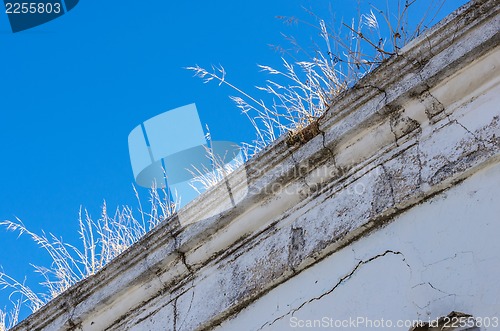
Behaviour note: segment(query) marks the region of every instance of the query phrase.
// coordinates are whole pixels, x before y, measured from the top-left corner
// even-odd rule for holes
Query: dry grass
[[[259,64],[259,69],[267,74],[270,78],[252,94],[244,91],[228,80],[226,70],[221,66],[213,66],[208,70],[197,65],[187,68],[206,83],[216,81],[220,85],[227,85],[238,94],[230,97],[251,123],[255,131],[256,137],[253,141],[246,143],[250,158],[285,133],[291,137],[290,141],[301,141],[300,132],[315,122],[329,110],[336,97],[349,88],[390,56],[397,56],[400,49],[411,40],[420,34],[426,25],[430,25],[445,0],[433,1],[425,13],[412,14],[422,18],[412,29],[409,25],[410,9],[417,0],[398,0],[393,7],[388,7],[384,10],[371,6],[369,11],[348,22],[337,23],[333,20],[328,22],[309,12],[316,22],[312,24],[292,17],[278,17],[287,24],[301,24],[312,29],[317,37],[313,42],[311,51],[305,48],[293,37],[284,36],[292,47],[291,51],[279,46],[273,47],[282,53],[282,70]]]
[[[4,311],[0,309],[0,331],[5,331],[11,328],[17,324],[19,320],[19,316],[21,308],[21,301],[18,301],[13,303],[13,307],[8,314]]]
[[[29,237],[49,254],[52,262],[49,267],[32,265],[36,273],[42,274],[44,281],[39,284],[46,288],[46,293],[36,293],[27,286],[11,277],[0,269],[0,289],[9,290],[12,306],[7,314],[6,310],[0,310],[0,331],[4,331],[17,323],[21,309],[26,307],[31,312],[35,312],[52,299],[56,297],[83,279],[95,274],[108,263],[123,252],[163,220],[168,218],[176,212],[177,204],[170,202],[170,198],[165,191],[152,188],[149,196],[150,207],[149,211],[144,211],[137,191],[134,189],[139,205],[135,213],[129,205],[118,208],[110,215],[106,203],[103,204],[100,217],[94,220],[86,209],[81,209],[79,215],[79,233],[81,241],[78,246],[66,243],[60,238],[51,233],[47,234],[43,232],[39,234],[30,231],[20,220],[0,222],[6,229]]]
[[[225,162],[227,155],[218,155],[215,150],[212,141],[209,127],[206,125],[207,133],[205,137],[209,145],[204,146],[205,151],[205,155],[210,164],[210,168],[205,165],[198,166],[192,165],[190,169],[186,169],[193,177],[189,184],[198,194],[200,194],[222,181],[231,173],[239,167],[244,164],[247,156],[247,151],[246,147],[240,148],[241,154],[229,162]]]

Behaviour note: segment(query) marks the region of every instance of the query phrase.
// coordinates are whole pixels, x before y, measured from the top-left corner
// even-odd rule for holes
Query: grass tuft
[[[0,225],[11,231],[16,232],[19,236],[26,235],[49,254],[52,263],[49,267],[33,265],[34,271],[42,276],[44,281],[39,284],[46,288],[46,293],[35,293],[23,282],[19,282],[0,269],[0,289],[10,291],[11,307],[8,314],[6,308],[0,311],[0,331],[7,330],[18,322],[20,312],[22,308],[27,308],[32,313],[37,311],[49,301],[62,293],[80,281],[98,272],[107,264],[131,246],[153,228],[176,212],[178,204],[170,202],[170,197],[167,192],[153,187],[150,191],[150,207],[149,211],[144,211],[137,191],[134,186],[134,191],[139,204],[137,211],[128,206],[123,206],[110,213],[104,201],[99,219],[94,219],[86,209],[80,208],[79,217],[79,233],[81,241],[78,246],[65,242],[60,238],[51,233],[47,234],[43,231],[39,234],[32,232],[24,225],[20,219],[0,221]]]
[[[280,46],[272,46],[282,54],[282,68],[278,69],[265,65],[258,65],[259,70],[268,75],[262,87],[257,85],[255,93],[249,93],[227,80],[227,73],[223,66],[213,66],[208,70],[198,65],[185,68],[191,71],[205,83],[213,82],[230,87],[237,95],[229,97],[249,120],[255,131],[255,140],[244,143],[248,157],[252,157],[282,135],[288,135],[287,144],[292,145],[305,142],[319,133],[319,120],[327,113],[337,97],[391,56],[398,56],[400,49],[423,31],[426,26],[432,23],[445,0],[433,2],[424,14],[418,13],[421,19],[412,29],[409,22],[410,10],[417,0],[398,0],[395,6],[383,10],[371,5],[369,11],[348,22],[337,24],[334,20],[326,21],[312,12],[306,11],[316,22],[310,23],[294,17],[277,17],[286,24],[301,24],[314,30],[314,36],[311,49],[304,48],[294,37],[283,35],[292,48],[288,50]],[[202,184],[206,189],[216,184],[223,176],[215,175],[210,178],[202,176]],[[212,173],[226,174],[230,169],[219,168]],[[201,173],[208,169],[195,169],[192,174]],[[210,151],[206,152],[210,159]]]

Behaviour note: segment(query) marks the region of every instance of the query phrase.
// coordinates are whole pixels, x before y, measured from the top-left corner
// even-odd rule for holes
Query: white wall
[[[481,170],[460,184],[403,213],[383,228],[337,252],[272,290],[215,330],[284,330],[303,329],[319,320],[325,329],[334,329],[337,323],[350,323],[350,319],[356,321],[357,330],[374,330],[370,325],[394,326],[394,330],[409,330],[409,327],[397,327],[399,319],[406,323],[416,320],[427,321],[457,311],[471,314],[476,317],[490,318],[495,327],[485,328],[481,330],[500,330],[500,199],[500,163],[495,163]]]

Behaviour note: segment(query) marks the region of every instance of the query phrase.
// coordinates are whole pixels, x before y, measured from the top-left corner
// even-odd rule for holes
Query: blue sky
[[[67,242],[78,243],[78,212],[81,205],[97,217],[104,198],[110,208],[125,204],[136,206],[132,185],[133,177],[128,154],[127,139],[129,132],[143,121],[170,109],[196,102],[202,122],[210,126],[213,138],[218,140],[247,141],[253,138],[252,127],[227,97],[234,92],[216,84],[205,84],[184,68],[198,64],[205,67],[221,64],[226,68],[230,80],[248,92],[267,78],[257,69],[257,64],[279,66],[280,56],[267,45],[287,45],[280,32],[298,37],[308,43],[315,30],[302,26],[286,26],[276,16],[297,16],[314,23],[302,6],[327,19],[331,18],[330,6],[338,19],[357,16],[356,1],[281,0],[275,1],[181,1],[155,0],[139,2],[81,0],[74,9],[56,20],[29,30],[12,34],[5,11],[0,12],[1,69],[0,74],[0,220],[19,218],[33,231],[38,232],[42,229],[62,237]],[[27,283],[32,286],[39,280],[28,263],[47,265],[49,261],[44,252],[28,239],[0,229],[0,264],[6,272],[20,280],[28,276]],[[440,14],[440,18],[465,2],[449,0]],[[0,293],[0,309],[8,304],[6,296]],[[425,7],[429,1],[419,0]]]

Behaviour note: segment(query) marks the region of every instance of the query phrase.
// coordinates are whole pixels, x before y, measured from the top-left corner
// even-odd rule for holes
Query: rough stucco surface
[[[494,0],[477,0],[464,7],[407,47],[338,99],[307,141],[281,139],[222,183],[188,205],[175,216],[158,227],[95,276],[86,279],[21,323],[15,330],[292,330],[295,322],[325,318],[340,320],[358,317],[391,320],[429,320],[458,310],[479,317],[500,317],[500,286],[497,280],[500,273],[500,212],[498,200],[500,193],[500,88],[499,7]]]
[[[500,316],[500,287],[497,282],[500,271],[500,242],[498,238],[500,227],[498,198],[500,183],[500,163],[484,168],[460,184],[401,214],[385,227],[351,244],[277,287],[219,326],[216,330],[286,330],[302,321],[330,318],[340,321],[359,318],[375,321],[382,318],[395,322],[401,320],[427,320],[446,315],[453,310],[464,311],[477,317]],[[362,322],[356,330],[373,330]]]

